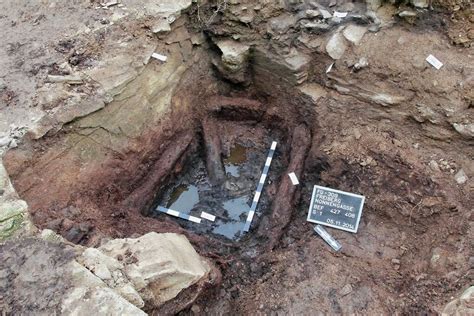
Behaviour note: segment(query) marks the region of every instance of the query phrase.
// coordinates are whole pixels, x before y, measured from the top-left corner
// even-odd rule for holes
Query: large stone
[[[271,19],[268,23],[268,27],[269,27],[268,31],[271,33],[278,34],[282,34],[286,33],[289,29],[295,25],[297,21],[297,17],[295,15],[289,14],[283,14],[279,16]]]
[[[223,76],[229,80],[236,83],[243,83],[247,81],[248,60],[250,52],[250,48],[249,46],[236,41],[230,40],[224,40],[216,43],[222,53],[221,60],[214,63]]]
[[[356,45],[358,45],[362,39],[365,33],[367,32],[368,28],[363,26],[353,25],[349,25],[343,30],[343,34],[346,39],[350,42]]]
[[[131,304],[119,294],[110,288],[102,281],[81,265],[74,261],[69,264],[69,269],[68,273],[72,278],[73,286],[63,297],[61,310],[62,314],[73,315],[148,315],[132,304]]]
[[[326,45],[326,51],[330,57],[336,60],[340,59],[344,54],[347,48],[347,44],[345,39],[343,35],[339,32],[333,34],[329,40]]]
[[[131,303],[140,308],[142,308],[145,304],[143,300],[132,284],[125,275],[123,264],[113,258],[106,255],[99,250],[94,248],[86,249],[78,260],[82,264],[97,277],[99,278]]]
[[[441,314],[442,316],[469,315],[474,315],[474,286],[471,286],[465,290],[459,297],[455,299],[446,305]]]
[[[457,132],[464,137],[468,139],[473,139],[474,137],[474,123],[453,123],[452,125]]]
[[[249,46],[236,41],[230,40],[224,40],[217,43],[217,47],[218,46],[222,53],[222,61],[227,68],[232,71],[237,71],[241,69],[245,64],[249,55]]]
[[[320,85],[316,83],[309,83],[301,86],[299,89],[302,93],[306,95],[316,104],[319,99],[327,95],[327,91]]]
[[[14,235],[26,232],[33,229],[33,227],[29,219],[27,211],[28,207],[25,201],[20,200],[10,181],[9,177],[0,159],[0,242]]]
[[[184,289],[196,283],[210,272],[210,266],[196,252],[185,236],[170,233],[158,234],[153,232],[136,239],[118,239],[110,241],[99,248],[104,254],[116,259],[124,265],[124,271],[128,279],[133,283],[134,287],[140,294],[144,301],[150,306],[158,307],[167,301],[174,298]]]

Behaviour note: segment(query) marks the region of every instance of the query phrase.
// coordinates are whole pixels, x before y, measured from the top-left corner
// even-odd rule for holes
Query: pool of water
[[[240,176],[240,172],[239,170],[242,164],[244,164],[247,160],[247,148],[239,144],[236,144],[235,146],[231,148],[230,152],[228,157],[224,159],[224,166],[226,173],[230,174],[231,176],[238,177]]]
[[[166,207],[180,212],[189,213],[195,206],[195,205],[199,203],[199,195],[197,186],[193,185],[180,185],[174,189],[170,196],[169,200]]]
[[[216,216],[215,222],[202,218],[200,223],[190,222],[185,219],[175,218],[180,225],[197,233],[210,234],[233,240],[237,240],[243,236],[243,230],[253,196],[266,158],[267,150],[256,148],[250,144],[246,146],[236,143],[229,149],[228,156],[223,159],[226,175],[226,180],[222,187],[218,188],[211,186],[208,180],[207,172],[204,159],[198,156],[186,170],[161,196],[155,207],[162,206],[184,214],[200,218],[201,212],[205,212]],[[153,210],[155,216],[170,216]]]

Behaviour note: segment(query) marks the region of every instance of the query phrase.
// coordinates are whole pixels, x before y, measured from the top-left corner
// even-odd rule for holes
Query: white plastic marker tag
[[[314,227],[314,231],[330,245],[335,251],[339,251],[342,247],[339,242],[336,241],[321,225],[317,225]]]
[[[207,213],[203,211],[200,216],[200,217],[208,220],[214,222],[216,217],[214,215]]]
[[[335,11],[334,14],[335,17],[339,17],[342,18],[346,17],[348,13],[346,12],[341,12]]]
[[[293,172],[292,172],[288,174],[293,185],[298,185],[299,183],[298,179],[295,173]]]
[[[443,63],[437,59],[437,58],[430,54],[426,59],[427,62],[429,63],[438,70],[443,66]]]
[[[333,63],[331,64],[330,64],[326,71],[326,73],[328,73],[332,70],[334,63]]]
[[[154,53],[150,56],[161,61],[166,62],[168,57],[157,53]]]

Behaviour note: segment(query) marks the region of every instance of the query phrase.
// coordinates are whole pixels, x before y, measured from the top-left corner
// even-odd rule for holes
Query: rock
[[[473,139],[474,137],[474,123],[464,123],[466,124],[460,123],[453,123],[452,125],[456,131],[464,137],[468,139]]]
[[[151,27],[151,31],[156,34],[165,33],[166,33],[171,31],[171,27],[170,24],[166,18],[162,18],[156,20]]]
[[[400,265],[400,260],[395,258],[390,261],[395,265]]]
[[[351,293],[353,289],[352,288],[351,284],[346,284],[339,292],[339,293],[341,296],[345,296]]]
[[[336,60],[340,59],[343,55],[347,49],[347,45],[343,35],[340,35],[342,34],[338,32],[334,34],[333,34],[331,38],[329,40],[326,45],[326,51],[330,57]]]
[[[270,19],[268,23],[270,33],[283,34],[287,32],[290,28],[291,27],[295,25],[297,21],[297,17],[295,15],[289,14],[283,14],[279,16],[271,19]]]
[[[427,8],[429,5],[429,1],[427,0],[410,0],[410,2],[414,7],[421,8]]]
[[[194,45],[199,45],[203,44],[206,40],[206,39],[203,33],[201,32],[199,33],[194,33],[191,37],[191,43]]]
[[[11,139],[7,136],[3,136],[5,137],[0,137],[0,147],[7,146],[9,144]]]
[[[285,58],[285,61],[291,71],[293,72],[298,85],[302,83],[308,78],[308,70],[309,64],[311,60],[309,56],[294,49],[289,56]]]
[[[63,76],[57,75],[48,75],[47,77],[47,81],[53,83],[65,83],[73,85],[83,84],[83,80],[80,75],[67,75]]]
[[[474,309],[474,286],[471,286],[461,295],[460,300],[461,305],[462,305],[471,309]]]
[[[357,140],[359,140],[361,137],[362,136],[360,131],[358,130],[360,129],[354,129],[353,132],[354,138]]]
[[[347,40],[355,45],[358,45],[367,31],[369,29],[368,28],[364,26],[352,25],[348,25],[343,31],[344,36]]]
[[[307,29],[311,30],[322,31],[326,31],[330,29],[330,25],[326,23],[322,22],[321,22],[302,21],[301,22],[301,26]]]
[[[309,83],[304,85],[298,88],[304,94],[310,97],[312,101],[316,104],[318,100],[322,97],[326,96],[327,92],[326,91],[323,87],[318,84],[314,83]]]
[[[132,238],[111,240],[99,248],[102,253],[113,258],[122,258],[121,262],[124,266],[125,275],[147,304],[151,307],[157,307],[178,295],[180,291],[194,284],[209,273],[210,267],[196,252],[185,236],[170,233],[158,234],[153,232],[136,239]]]
[[[322,14],[318,11],[320,10],[307,10],[306,9],[305,14],[308,18],[313,18],[317,17]]]
[[[15,200],[13,201],[0,201],[0,241],[4,240],[12,236],[17,232],[21,230],[27,217],[27,205],[25,201],[19,200]]]
[[[237,71],[243,68],[246,62],[249,55],[249,51],[250,47],[239,42],[231,40],[225,40],[216,43],[222,53],[222,61],[225,66],[232,71]]]
[[[49,229],[45,229],[41,231],[40,236],[43,239],[49,242],[60,243],[65,243],[67,242],[64,238],[53,231]]]
[[[382,0],[366,0],[367,8],[373,11],[375,11],[381,6]]]
[[[291,85],[299,85],[307,79],[308,75],[310,57],[294,48],[287,56],[283,57],[275,54],[263,48],[255,48],[252,60],[253,69],[255,73],[253,77],[256,84],[266,86],[270,84],[274,80],[282,80]]]
[[[28,233],[34,230],[34,226],[30,222],[27,211],[28,207],[25,201],[20,200],[10,181],[9,177],[5,169],[1,160],[0,161],[0,190],[3,192],[0,196],[0,242],[17,234]]]
[[[298,37],[298,41],[305,45],[307,47],[311,49],[315,49],[322,46],[324,44],[322,38],[318,36],[312,36],[308,34],[303,34]]]
[[[397,14],[401,17],[406,18],[412,18],[417,16],[417,13],[415,11],[409,10],[404,10]]]
[[[446,305],[441,314],[442,316],[473,315],[474,313],[474,286],[471,286],[462,293],[460,297],[455,299]]]
[[[324,19],[327,19],[332,18],[332,14],[327,10],[323,9],[319,9],[319,11]]]
[[[454,177],[456,182],[461,185],[467,182],[468,178],[463,169],[460,169],[455,175]]]
[[[439,247],[435,247],[432,251],[432,255],[430,259],[430,268],[438,272],[445,272],[447,263],[447,260],[449,256],[448,252]]]
[[[168,35],[165,40],[166,44],[180,43],[182,42],[190,39],[190,35],[185,26],[181,26],[181,27],[176,28],[173,32]]]
[[[73,280],[73,287],[64,296],[62,303],[61,313],[71,315],[87,315],[91,314],[104,315],[148,315],[130,303],[116,292],[110,288],[98,278],[77,262],[73,261],[70,265],[70,268]]]
[[[383,106],[392,106],[397,105],[401,103],[406,100],[406,98],[402,96],[391,95],[383,93],[376,93],[378,94],[371,95],[369,96],[370,100],[371,100]]]
[[[247,84],[249,80],[248,68],[249,64],[248,60],[250,52],[250,47],[234,40],[224,40],[216,43],[222,53],[221,59],[212,61],[222,75],[227,79],[235,83]]]
[[[429,163],[429,166],[432,171],[439,172],[440,170],[440,168],[438,164],[435,160],[431,160]]]
[[[367,67],[369,65],[368,61],[366,57],[361,57],[359,60],[353,67],[355,71],[358,71],[362,69]]]

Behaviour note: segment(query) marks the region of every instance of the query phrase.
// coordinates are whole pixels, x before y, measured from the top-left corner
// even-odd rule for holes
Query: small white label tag
[[[200,217],[208,220],[214,222],[216,218],[214,215],[207,213],[203,211],[200,216]]]
[[[348,13],[346,12],[341,12],[335,11],[334,14],[335,17],[339,17],[342,18],[346,17]]]
[[[429,63],[438,70],[443,66],[443,63],[437,59],[437,58],[430,54],[426,59],[427,62]]]
[[[159,60],[164,62],[167,61],[168,56],[167,58],[167,56],[156,53],[154,53],[150,56],[152,57]]]
[[[291,173],[289,173],[288,176],[289,176],[291,181],[293,185],[298,185],[299,183],[298,179],[295,173],[293,172]]]

